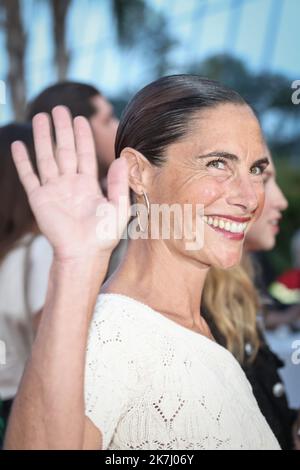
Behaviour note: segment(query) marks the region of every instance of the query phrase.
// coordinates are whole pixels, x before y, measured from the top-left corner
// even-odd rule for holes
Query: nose
[[[274,196],[275,206],[278,210],[282,212],[282,211],[286,210],[288,206],[288,202],[278,184],[276,183],[275,193]]]
[[[259,196],[264,191],[258,189],[257,184],[254,183],[249,175],[243,177],[238,177],[234,182],[232,181],[229,189],[229,193],[227,199],[228,204],[238,207],[245,213],[250,214],[254,212],[258,207],[260,199]]]

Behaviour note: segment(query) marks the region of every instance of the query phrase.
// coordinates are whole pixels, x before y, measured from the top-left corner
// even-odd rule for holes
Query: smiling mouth
[[[219,232],[225,233],[223,234],[231,237],[229,238],[243,239],[246,230],[249,222],[251,218],[239,219],[240,220],[245,220],[245,222],[239,222],[227,218],[223,218],[214,216],[204,216],[203,218],[204,222],[212,228]]]
[[[270,226],[272,227],[273,233],[277,234],[280,230],[280,219],[276,219],[269,221]]]

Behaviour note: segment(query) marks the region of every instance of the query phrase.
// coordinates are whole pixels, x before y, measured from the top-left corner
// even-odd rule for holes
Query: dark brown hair
[[[53,108],[58,105],[63,105],[69,108],[70,111],[73,118],[79,115],[83,116],[89,119],[96,113],[96,109],[90,100],[97,95],[101,95],[100,91],[91,85],[82,83],[68,81],[64,81],[50,86],[43,90],[28,106],[26,115],[28,120],[30,120],[37,114],[41,112],[47,113],[50,115]]]
[[[159,79],[149,84],[136,94],[126,107],[121,118],[116,138],[115,149],[116,157],[120,156],[122,149],[128,146],[140,152],[154,165],[161,165],[164,161],[164,154],[167,146],[178,141],[185,136],[189,128],[190,122],[195,114],[203,109],[216,106],[225,103],[231,103],[245,106],[245,100],[236,92],[216,81],[207,79],[196,75],[184,75],[167,76]]]
[[[9,124],[0,128],[0,199],[1,203],[0,208],[0,262],[8,252],[12,249],[22,236],[29,232],[33,229],[35,219],[29,205],[27,196],[19,179],[11,154],[11,145],[14,141],[19,140],[23,141],[27,147],[31,162],[36,172],[36,162],[33,141],[32,129],[30,124]]]

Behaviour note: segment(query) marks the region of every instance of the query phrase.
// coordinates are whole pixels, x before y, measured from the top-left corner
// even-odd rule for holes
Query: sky
[[[212,54],[226,52],[244,60],[249,68],[255,71],[268,70],[285,74],[293,81],[300,78],[300,47],[299,34],[300,0],[147,0],[150,5],[166,16],[168,32],[178,41],[170,56],[172,63],[172,73],[183,72],[187,64],[192,61],[200,61]],[[111,0],[74,0],[68,18],[68,28],[67,41],[71,51],[72,58],[68,78],[92,83],[97,86],[107,95],[111,97],[134,92],[149,81],[147,56],[142,57],[131,51],[128,55],[121,54],[117,46],[115,29],[111,19]],[[46,0],[23,0],[23,13],[29,40],[26,58],[26,72],[28,95],[29,99],[56,80],[55,71],[52,64],[53,51],[51,39],[51,27],[50,14]],[[0,80],[5,80],[7,69],[7,58],[4,42],[4,34],[0,31]],[[6,104],[1,106],[1,122],[4,123],[12,118],[11,106],[7,95]],[[131,25],[136,29],[142,25]]]

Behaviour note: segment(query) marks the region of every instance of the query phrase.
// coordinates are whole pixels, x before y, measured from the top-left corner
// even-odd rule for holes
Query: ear
[[[141,195],[143,191],[147,192],[147,188],[150,180],[152,171],[152,167],[148,160],[139,152],[134,149],[130,147],[126,147],[121,152],[120,156],[126,158],[128,167],[129,183],[130,188],[137,194]]]

